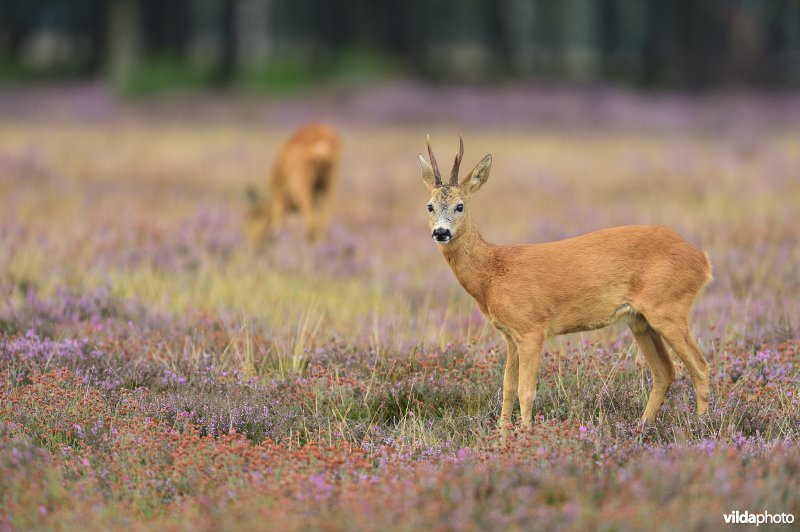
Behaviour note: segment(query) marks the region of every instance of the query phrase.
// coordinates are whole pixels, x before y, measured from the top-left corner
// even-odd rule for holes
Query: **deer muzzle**
[[[452,234],[450,229],[442,227],[437,227],[433,229],[432,238],[438,243],[447,243],[452,238]]]

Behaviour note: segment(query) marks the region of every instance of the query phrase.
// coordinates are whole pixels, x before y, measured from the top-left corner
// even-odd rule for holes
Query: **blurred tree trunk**
[[[762,22],[765,18],[756,5],[738,3],[740,4],[728,6],[724,14],[727,21],[727,30],[728,70],[728,76],[738,81],[753,80],[760,63],[764,56],[762,45],[764,40],[762,32],[764,27]]]
[[[429,47],[429,27],[428,16],[430,12],[430,4],[422,0],[409,0],[402,3],[404,7],[404,16],[407,23],[405,30],[405,56],[410,67],[416,72],[428,77],[433,77],[426,54]]]
[[[2,8],[0,11],[0,59],[4,59],[10,61],[16,61],[19,57],[19,53],[26,34],[26,28],[21,15],[21,0],[7,0],[1,4]]]
[[[94,75],[100,73],[107,59],[109,15],[106,0],[91,0],[89,8],[89,17],[87,30],[89,37],[90,48],[86,68],[87,74]]]
[[[235,17],[235,31],[238,45],[235,50],[237,64],[242,68],[257,70],[264,67],[269,60],[271,44],[269,38],[268,27],[270,8],[270,0],[238,0]]]
[[[123,85],[128,82],[133,71],[139,63],[140,49],[140,5],[138,0],[113,0],[109,3],[108,24],[108,72],[114,83]]]
[[[520,6],[523,0],[494,0],[489,2],[489,8],[488,17],[490,44],[496,66],[497,73],[508,75],[517,74],[519,64],[518,59],[520,44],[519,25],[516,21],[516,18],[522,10]]]
[[[681,75],[680,84],[694,88],[708,87],[723,81],[729,68],[729,56],[728,35],[730,31],[730,3],[726,0],[680,0],[671,3],[679,10],[672,28],[675,33],[674,40],[678,44],[677,49],[673,51],[672,61],[677,64]]]
[[[564,28],[566,23],[565,3],[558,2],[551,0],[537,0],[534,5],[532,16],[532,39],[531,46],[534,68],[539,76],[556,78],[563,77],[562,66],[563,62],[561,57],[565,42]]]
[[[619,58],[621,50],[621,7],[618,0],[600,0],[599,17],[599,45],[598,49],[599,53],[602,72],[606,75],[614,75],[619,72],[620,66]]]
[[[189,26],[191,18],[189,17],[190,4],[189,0],[170,0],[169,4],[172,6],[169,27],[167,28],[168,34],[172,36],[169,40],[170,50],[181,60],[185,60],[190,30]]]
[[[598,70],[598,55],[597,6],[595,0],[568,0],[567,7],[566,26],[565,31],[566,35],[564,55],[565,69],[568,77],[574,80],[584,81],[593,78]]]
[[[762,54],[765,58],[761,65],[762,69],[760,73],[770,83],[794,85],[800,83],[800,2],[789,0],[775,0],[768,5],[766,16],[766,32]]]
[[[614,81],[622,79],[632,81],[640,78],[642,70],[642,52],[645,40],[645,32],[647,4],[638,0],[601,0],[599,8],[600,12],[599,19],[598,60],[601,67],[599,74],[605,79]]]
[[[235,74],[236,68],[237,51],[238,45],[236,31],[236,16],[238,0],[223,0],[222,5],[222,10],[220,18],[220,28],[221,44],[218,64],[214,77],[214,81],[218,84],[226,84],[230,82]]]
[[[663,33],[666,33],[665,29],[664,4],[659,0],[647,0],[645,15],[645,40],[642,49],[642,68],[640,81],[643,86],[651,87],[663,81],[664,53]]]
[[[167,56],[173,59],[182,60],[185,55],[190,31],[189,27],[191,20],[188,0],[171,0],[167,2],[160,0],[140,0],[142,4],[142,26],[144,33],[144,42],[147,48],[142,52],[150,56],[154,55],[160,57]]]

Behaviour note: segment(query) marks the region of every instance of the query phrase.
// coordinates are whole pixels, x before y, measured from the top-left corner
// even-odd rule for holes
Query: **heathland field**
[[[55,94],[4,94],[0,113],[0,529],[105,528],[456,529],[717,529],[731,511],[800,514],[800,131],[796,100],[742,95],[725,99],[583,94],[510,94],[425,92],[415,104],[402,90],[360,94],[358,101],[323,96],[268,104],[199,97],[191,102],[119,103],[98,88]],[[639,425],[651,382],[629,330],[621,326],[549,340],[540,374],[533,429],[497,434],[505,344],[457,282],[429,236],[426,191],[416,159],[428,133],[447,168],[463,133],[466,170],[491,151],[493,172],[470,206],[485,239],[498,243],[549,241],[626,223],[658,223],[670,226],[711,257],[715,278],[697,302],[691,326],[711,366],[711,412],[697,419],[690,380],[681,372],[654,424]],[[314,247],[306,244],[300,219],[263,250],[247,246],[242,222],[247,184],[265,187],[268,170],[282,140],[305,119],[327,119],[342,133],[344,156],[330,237]]]

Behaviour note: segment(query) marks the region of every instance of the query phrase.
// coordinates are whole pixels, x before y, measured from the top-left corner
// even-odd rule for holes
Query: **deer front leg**
[[[312,190],[303,189],[296,192],[293,198],[299,212],[303,219],[306,226],[306,233],[308,242],[313,243],[316,241],[318,234],[318,224],[317,219],[318,215]]]
[[[545,336],[543,332],[525,334],[518,343],[519,373],[518,391],[522,423],[526,428],[530,428],[532,421],[532,408],[536,393],[536,383],[542,356],[542,349]]]
[[[499,423],[501,430],[507,425],[511,423],[512,414],[517,395],[517,390],[519,378],[519,364],[518,349],[516,343],[510,336],[506,335],[507,351],[503,383],[503,397],[502,408]]]
[[[268,233],[270,238],[274,237],[279,232],[283,229],[286,215],[286,201],[282,194],[274,193],[270,204],[268,215]]]

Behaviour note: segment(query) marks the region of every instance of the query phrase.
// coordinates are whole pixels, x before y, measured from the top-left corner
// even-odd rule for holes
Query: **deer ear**
[[[253,185],[248,185],[245,191],[248,204],[251,208],[257,206],[260,201],[260,198],[257,190]]]
[[[419,161],[422,172],[422,176],[425,183],[429,189],[435,188],[435,177],[433,169],[430,164],[429,164],[420,153],[419,157]]]
[[[480,189],[488,178],[490,172],[492,160],[491,154],[487,154],[465,178],[461,181],[460,186],[468,193],[473,193]]]

